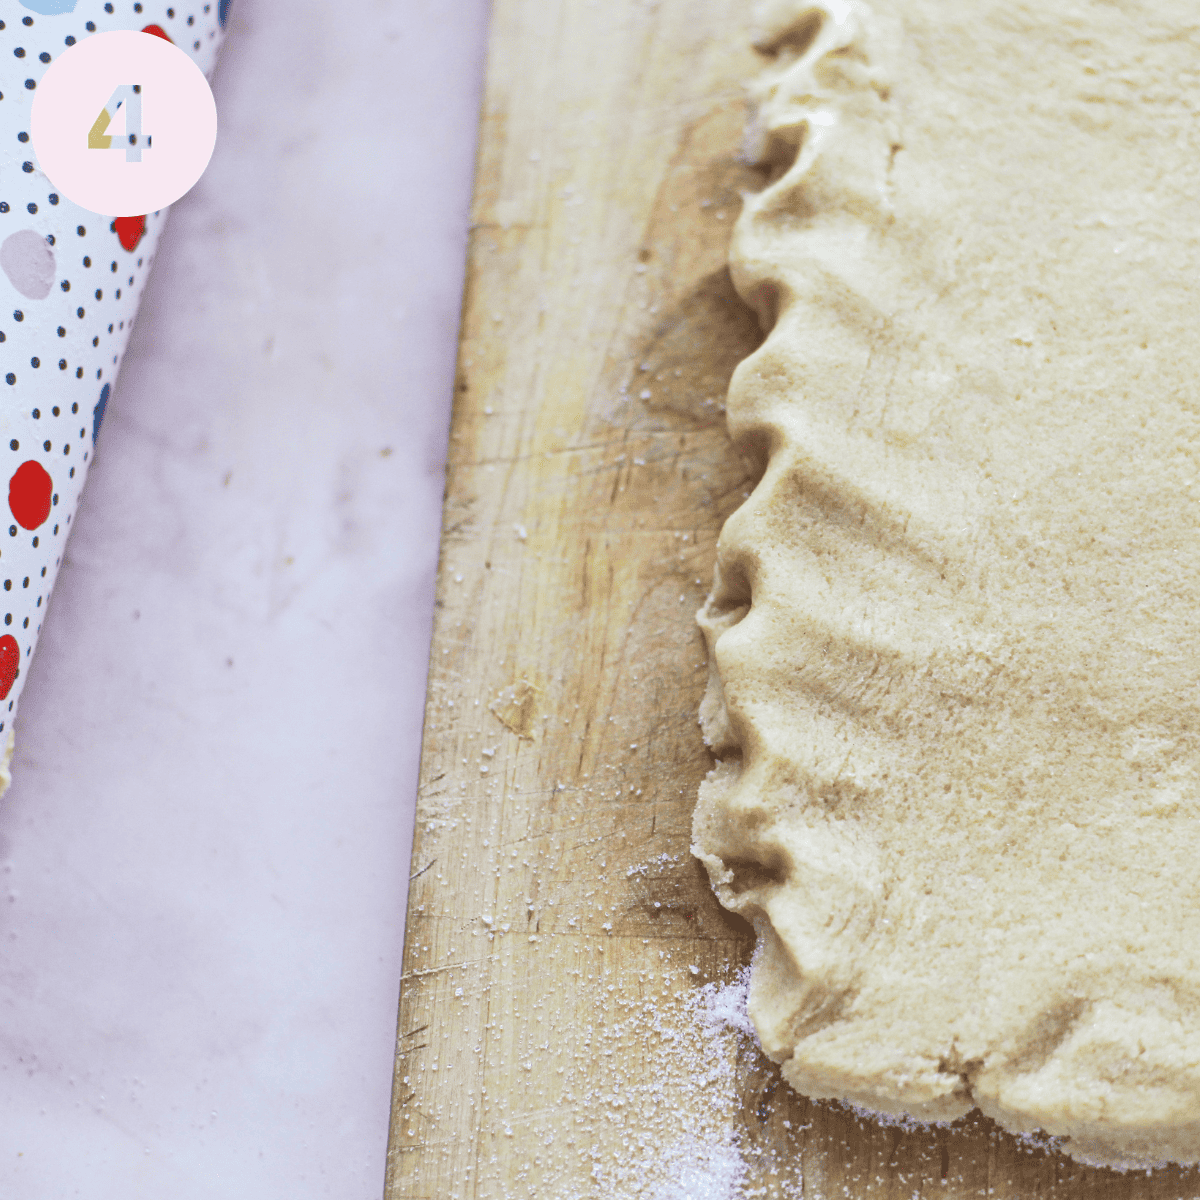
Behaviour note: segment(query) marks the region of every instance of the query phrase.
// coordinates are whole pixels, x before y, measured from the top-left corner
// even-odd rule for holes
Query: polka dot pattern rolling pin
[[[135,216],[99,215],[73,204],[40,169],[31,141],[31,112],[39,83],[51,65],[71,47],[100,32],[141,31],[172,42],[211,77],[231,0],[174,4],[126,0],[7,0],[0,7],[0,475],[7,507],[0,517],[0,789],[8,785],[14,717],[89,463],[93,457],[120,366],[168,209]]]

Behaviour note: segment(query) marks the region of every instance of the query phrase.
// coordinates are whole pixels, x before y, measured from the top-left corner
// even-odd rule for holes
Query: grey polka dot
[[[0,266],[15,289],[29,299],[41,300],[48,296],[54,283],[56,266],[54,253],[44,237],[33,230],[27,229],[12,234],[0,244]]]

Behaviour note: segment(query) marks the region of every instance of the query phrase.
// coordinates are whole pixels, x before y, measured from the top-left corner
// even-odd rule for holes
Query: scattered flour
[[[753,1185],[743,1143],[744,1099],[742,1092],[745,1072],[738,1065],[759,1052],[747,1009],[750,968],[746,968],[726,984],[712,982],[681,998],[676,1010],[664,1005],[643,1013],[626,1031],[643,1038],[655,1060],[653,1074],[670,1083],[674,1104],[655,1106],[641,1148],[624,1163],[596,1164],[592,1177],[613,1200],[748,1200],[763,1193]],[[799,1173],[793,1164],[793,1185],[781,1181],[775,1194],[787,1200],[801,1200]]]
[[[722,1145],[701,1148],[682,1144],[671,1149],[664,1158],[675,1178],[661,1184],[650,1193],[649,1200],[724,1200],[741,1194],[740,1189],[747,1172],[746,1164],[734,1145]]]

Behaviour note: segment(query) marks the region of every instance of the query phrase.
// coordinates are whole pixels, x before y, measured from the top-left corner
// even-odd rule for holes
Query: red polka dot
[[[138,216],[119,217],[114,220],[113,227],[119,238],[121,244],[124,249],[131,252],[135,249],[145,230],[145,215]]]
[[[51,477],[37,461],[29,460],[20,465],[11,478],[9,486],[9,507],[18,524],[29,531],[35,529],[45,522],[51,512],[53,485]]]
[[[20,650],[16,639],[11,635],[4,635],[0,640],[0,701],[6,699],[15,681],[19,667],[20,657]]]
[[[142,29],[141,32],[154,35],[174,44],[172,40],[162,27],[156,24],[149,24]]]

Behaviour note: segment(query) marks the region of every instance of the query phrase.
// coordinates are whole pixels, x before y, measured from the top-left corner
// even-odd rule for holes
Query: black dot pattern
[[[169,5],[158,0],[78,0],[70,14],[8,16],[0,24],[0,163],[12,163],[0,176],[0,466],[0,581],[4,621],[0,633],[0,748],[10,725],[41,625],[41,611],[50,594],[95,445],[113,390],[166,216],[166,210],[117,221],[81,209],[56,190],[40,170],[31,137],[30,112],[42,77],[61,54],[96,33],[156,26],[211,76],[231,0]]]

